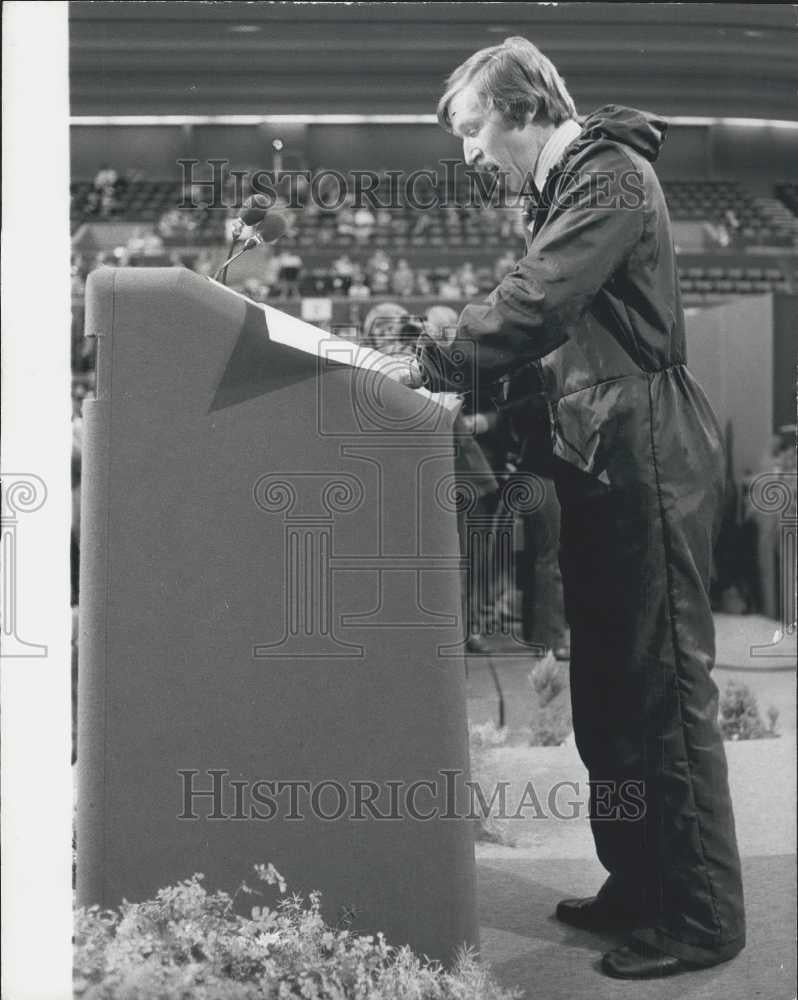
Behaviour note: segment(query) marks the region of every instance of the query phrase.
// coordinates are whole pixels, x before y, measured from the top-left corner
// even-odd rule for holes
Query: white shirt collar
[[[569,119],[558,126],[548,140],[539,154],[534,173],[533,180],[538,193],[542,192],[549,174],[554,167],[559,163],[565,150],[582,132],[582,128],[575,119]]]

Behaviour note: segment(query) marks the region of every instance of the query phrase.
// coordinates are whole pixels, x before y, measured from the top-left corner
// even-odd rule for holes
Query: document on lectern
[[[264,304],[262,307],[266,313],[271,340],[304,351],[333,362],[345,364],[365,370],[383,372],[391,378],[391,370],[403,359],[401,355],[388,355],[329,333],[318,327]],[[462,397],[454,393],[432,393],[423,387],[413,391],[436,402],[454,415],[462,405]]]
[[[214,284],[262,309],[267,319],[270,340],[329,361],[368,371],[381,372],[390,377],[401,356],[384,354],[372,348],[348,340],[266,304],[257,303],[212,279],[208,279]],[[433,393],[422,387],[411,391],[434,402],[455,416],[462,406],[462,396],[455,393]]]

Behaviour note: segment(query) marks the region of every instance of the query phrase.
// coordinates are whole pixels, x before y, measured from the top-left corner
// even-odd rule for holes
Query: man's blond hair
[[[528,114],[557,125],[576,116],[576,108],[563,80],[550,60],[525,38],[516,36],[505,39],[502,44],[479,50],[454,70],[446,82],[446,89],[438,104],[437,114],[440,125],[450,132],[452,127],[448,108],[454,95],[470,84],[475,86],[480,101],[486,110],[495,109],[512,125],[521,126],[526,123]]]

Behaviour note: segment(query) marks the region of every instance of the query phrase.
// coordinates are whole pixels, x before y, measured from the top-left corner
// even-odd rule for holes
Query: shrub
[[[537,696],[538,706],[530,727],[530,746],[560,746],[572,732],[572,720],[568,679],[568,663],[557,659],[550,653],[534,665],[529,677],[530,682]]]
[[[491,720],[481,725],[472,723],[469,728],[471,778],[485,788],[491,783],[486,764],[486,751],[506,745],[508,734],[507,728],[498,728]],[[516,842],[510,833],[506,823],[490,816],[475,819],[475,839],[479,842],[490,843],[513,847]]]
[[[761,717],[756,698],[747,685],[729,680],[720,701],[719,714],[719,724],[723,738],[727,740],[745,740],[766,738],[776,736],[775,725],[778,715],[778,709],[772,708],[768,711],[770,727],[766,727]]]
[[[558,695],[565,688],[565,681],[564,672],[568,665],[558,661],[553,655],[549,654],[534,665],[530,675],[530,680],[538,698],[540,706],[544,707]]]
[[[159,891],[153,899],[140,903],[123,903],[117,911],[103,911],[96,907],[77,910],[75,922],[75,996],[87,1000],[282,1000],[293,998],[319,1000],[512,1000],[519,994],[501,989],[470,952],[462,952],[451,972],[414,955],[409,948],[394,949],[387,945],[382,935],[364,936],[328,926],[321,917],[319,893],[310,893],[307,905],[298,895],[285,896],[285,883],[271,865],[254,867],[259,880],[278,887],[283,897],[275,908],[254,907],[250,918],[238,915],[233,907],[239,892],[252,895],[253,890],[243,884],[233,896],[223,892],[208,893],[200,874]]]

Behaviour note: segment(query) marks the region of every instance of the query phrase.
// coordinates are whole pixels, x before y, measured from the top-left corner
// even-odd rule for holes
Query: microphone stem
[[[226,255],[227,259],[226,263],[222,265],[222,268],[216,273],[215,278],[216,280],[220,280],[222,284],[227,285],[227,269],[231,259],[232,259],[236,245],[238,241],[238,236],[233,235]]]
[[[214,276],[214,280],[219,280],[224,284],[226,284],[227,267],[232,263],[249,250],[263,244],[260,242],[253,242],[249,239],[242,248],[238,252],[231,256],[223,263]]]

